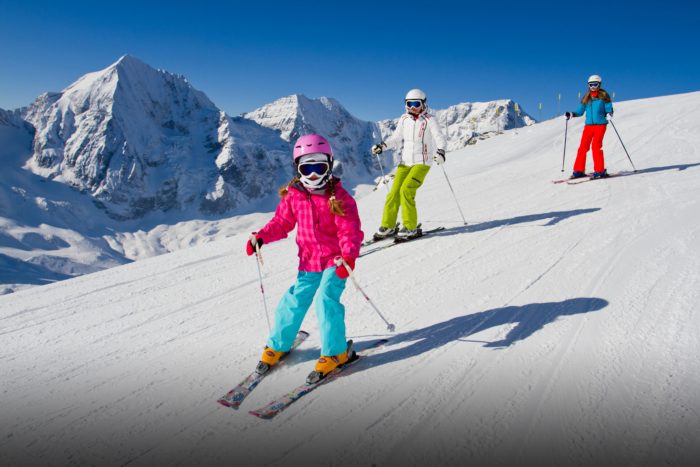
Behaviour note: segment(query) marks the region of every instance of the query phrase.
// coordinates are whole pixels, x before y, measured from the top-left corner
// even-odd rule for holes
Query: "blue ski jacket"
[[[585,111],[586,118],[585,123],[586,125],[595,124],[607,124],[606,113],[613,113],[613,109],[612,102],[605,102],[604,100],[597,98],[591,98],[587,104],[580,103],[576,110],[573,112],[573,116],[578,117],[582,116]]]

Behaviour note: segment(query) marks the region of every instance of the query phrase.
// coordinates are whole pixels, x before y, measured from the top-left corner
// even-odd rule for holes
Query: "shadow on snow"
[[[489,221],[466,225],[448,228],[425,236],[425,238],[443,236],[449,236],[483,231],[502,227],[539,221],[549,219],[549,221],[542,226],[548,226],[555,225],[565,219],[575,216],[595,212],[600,210],[600,208],[588,208],[566,211],[555,211],[546,213],[518,216],[513,218]],[[359,257],[365,257],[371,254],[384,250],[394,244],[386,243],[376,247],[370,247],[361,253]],[[421,241],[424,237],[420,237],[414,240],[411,240],[408,244]]]
[[[700,163],[693,163],[689,164],[681,164],[665,166],[644,168],[645,169],[639,169],[635,172],[631,172],[630,174],[636,173],[637,174],[651,173],[663,171],[668,171],[673,170],[682,171],[691,168],[695,167],[700,166]]]
[[[600,210],[600,208],[586,208],[567,211],[555,211],[544,213],[519,216],[507,219],[494,220],[461,226],[449,228],[431,235],[432,236],[449,236],[464,233],[472,233],[501,227],[540,221],[549,219],[549,221],[542,226],[550,226],[555,225],[568,218],[579,215],[595,212]]]
[[[601,310],[609,304],[608,300],[593,297],[568,299],[560,302],[534,303],[521,306],[509,306],[458,317],[420,329],[399,334],[390,338],[388,345],[406,344],[397,349],[366,357],[363,366],[377,366],[411,358],[444,346],[454,341],[475,342],[482,343],[484,347],[502,349],[531,336],[560,317],[586,313]],[[503,339],[491,342],[469,340],[469,337],[485,330],[508,324],[516,324]],[[359,348],[365,347],[360,343]]]

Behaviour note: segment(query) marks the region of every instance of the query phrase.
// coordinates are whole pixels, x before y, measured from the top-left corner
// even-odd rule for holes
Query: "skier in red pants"
[[[602,148],[603,139],[606,131],[608,121],[606,117],[613,115],[613,108],[609,94],[601,88],[602,78],[598,75],[592,75],[588,80],[589,90],[575,111],[564,113],[567,119],[581,116],[585,113],[586,119],[581,141],[577,154],[571,178],[577,178],[586,176],[585,171],[587,152],[591,147],[594,164],[593,178],[603,178],[609,176],[605,167],[604,156]]]

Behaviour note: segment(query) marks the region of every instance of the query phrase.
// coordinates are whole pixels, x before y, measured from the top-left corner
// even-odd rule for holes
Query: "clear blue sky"
[[[557,110],[557,93],[562,93],[562,112],[576,104],[578,91],[585,91],[587,77],[594,73],[604,76],[604,87],[623,100],[700,90],[700,2],[692,0],[641,1],[517,1],[444,2],[436,1],[370,2],[208,1],[66,1],[0,0],[0,108],[11,109],[26,105],[44,91],[60,91],[85,73],[105,68],[124,54],[132,54],[154,67],[186,76],[196,88],[206,93],[216,105],[234,116],[290,94],[302,93],[312,98],[327,96],[337,98],[355,117],[371,120],[394,117],[403,111],[402,97],[411,86],[426,90],[431,107],[442,108],[460,102],[511,98],[521,103],[523,109],[538,119],[538,102],[544,105],[543,118],[551,117]]]

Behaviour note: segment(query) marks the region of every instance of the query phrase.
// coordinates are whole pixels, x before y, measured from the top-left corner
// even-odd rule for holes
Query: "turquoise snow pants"
[[[346,280],[338,277],[335,273],[336,267],[331,267],[321,272],[309,272],[299,271],[296,282],[284,295],[277,306],[273,328],[267,343],[268,346],[277,351],[289,351],[317,291],[315,307],[321,334],[321,356],[333,356],[345,352],[347,347],[345,330],[345,308],[340,302],[340,297],[345,287]]]

